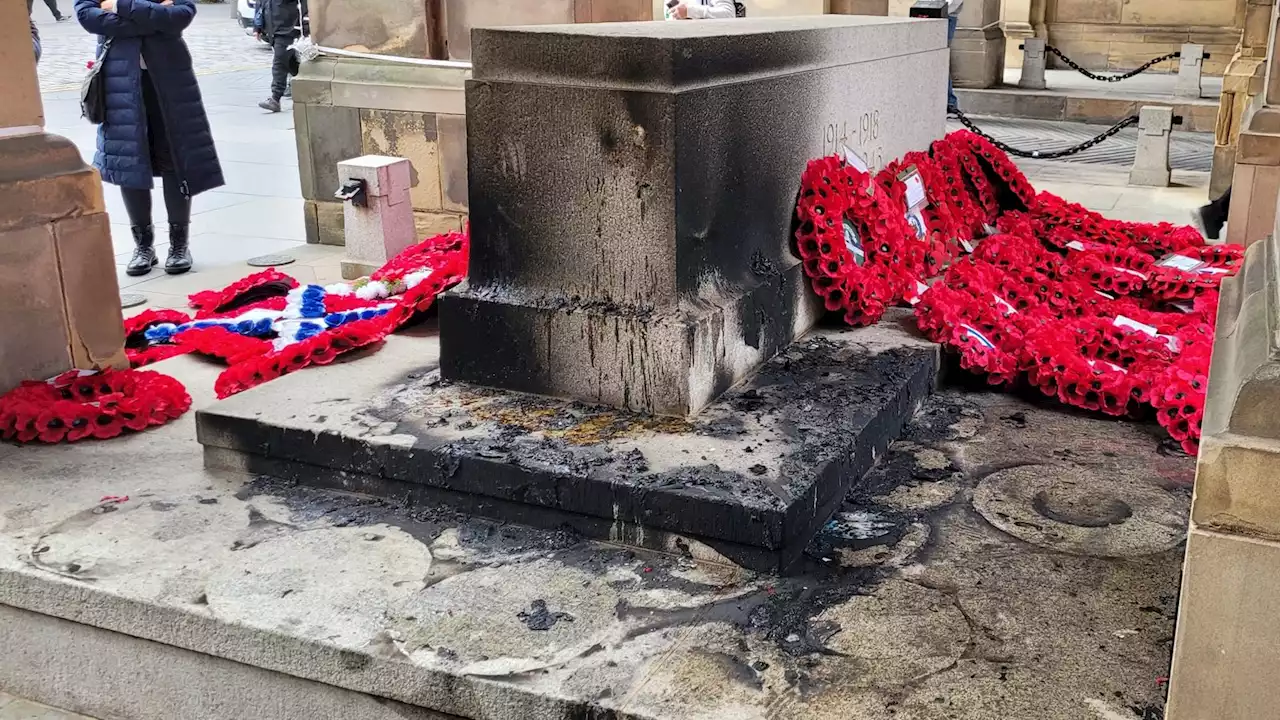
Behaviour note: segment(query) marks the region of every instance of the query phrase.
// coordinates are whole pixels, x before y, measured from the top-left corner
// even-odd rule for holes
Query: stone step
[[[955,89],[960,108],[967,114],[1045,120],[1064,121],[1110,125],[1137,113],[1141,106],[1173,107],[1175,115],[1183,117],[1183,124],[1176,127],[1179,131],[1214,132],[1219,102],[1216,97],[1191,100],[1168,97],[1153,97],[1146,93],[1100,92],[1089,90],[1027,90],[1010,86],[987,89]]]
[[[484,517],[548,528],[568,526],[591,538],[728,561],[756,570],[781,572],[794,562],[851,486],[871,468],[934,385],[940,361],[937,347],[912,334],[906,311],[899,311],[889,322],[864,330],[820,329],[803,338],[692,419],[685,421],[444,381],[439,377],[439,338],[394,336],[368,361],[338,364],[284,377],[199,411],[197,425],[207,467],[273,476],[307,484],[454,508]]]

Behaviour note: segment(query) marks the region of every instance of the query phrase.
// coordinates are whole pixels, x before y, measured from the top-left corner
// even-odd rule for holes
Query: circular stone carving
[[[139,306],[144,304],[148,301],[145,295],[134,293],[125,293],[120,296],[121,304],[122,309],[126,309]]]
[[[1185,499],[1153,485],[1121,475],[1104,478],[1081,468],[1047,465],[1031,465],[996,472],[984,479],[974,491],[973,506],[991,524],[1010,535],[1045,548],[1076,555],[1107,557],[1139,556],[1163,552],[1178,546],[1185,537],[1187,508]]]
[[[287,265],[295,262],[295,258],[289,255],[283,254],[271,254],[250,258],[247,262],[248,265],[255,267],[267,267]]]

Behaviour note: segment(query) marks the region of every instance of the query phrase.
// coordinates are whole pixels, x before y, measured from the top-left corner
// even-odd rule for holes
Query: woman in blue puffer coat
[[[106,119],[99,128],[95,163],[105,182],[120,186],[136,247],[125,272],[132,276],[145,275],[157,264],[151,195],[155,177],[161,177],[170,230],[170,247],[164,270],[172,275],[188,271],[192,264],[189,243],[191,197],[225,184],[188,49],[181,34],[193,20],[196,10],[193,0],[75,0],[77,20],[87,31],[100,35],[100,57],[102,42],[109,42],[101,70],[106,87]]]

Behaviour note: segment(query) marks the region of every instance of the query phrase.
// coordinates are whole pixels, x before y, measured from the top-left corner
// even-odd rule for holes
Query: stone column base
[[[958,27],[951,45],[951,76],[955,86],[965,88],[990,88],[1002,85],[1005,61],[1006,41],[998,23],[992,23],[983,28]]]
[[[630,410],[679,417],[692,416],[749,372],[806,332],[824,312],[819,299],[809,288],[801,265],[794,264],[742,293],[701,302],[678,310],[644,310],[600,303],[555,302],[548,298],[498,298],[488,291],[461,286],[440,297],[441,373],[452,380],[555,397],[571,397]]]
[[[1280,107],[1265,106],[1252,116],[1247,127],[1240,135],[1233,181],[1233,192],[1227,230],[1226,242],[1247,245],[1258,241],[1273,232],[1276,219],[1277,196],[1280,192]]]
[[[0,394],[24,380],[45,379],[71,368],[127,367],[119,293],[109,224],[98,173],[83,162],[74,144],[58,136],[43,133],[0,139],[0,198],[4,198],[5,213],[0,213]]]

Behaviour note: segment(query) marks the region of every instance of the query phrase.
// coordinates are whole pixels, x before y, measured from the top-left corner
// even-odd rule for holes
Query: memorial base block
[[[622,408],[643,408],[662,415],[687,416],[699,411],[753,369],[801,336],[822,316],[821,302],[810,290],[801,266],[793,265],[784,272],[773,270],[749,291],[704,298],[693,310],[637,311],[604,303],[554,302],[544,298],[513,299],[482,290],[464,288],[441,298],[441,331],[455,351],[441,359],[444,376],[530,393],[575,398]]]
[[[441,299],[442,373],[448,380],[611,405],[640,412],[689,418],[814,325],[821,311],[791,247],[798,181],[810,160],[850,149],[875,169],[911,150],[922,150],[943,134],[947,62],[946,25],[939,20],[830,16],[691,23],[629,23],[477,29],[473,35],[473,78],[467,85],[471,250],[468,284]]]
[[[446,505],[476,515],[546,528],[570,527],[590,537],[705,558],[727,560],[755,570],[779,572],[792,565],[851,488],[872,466],[933,388],[939,364],[937,347],[908,333],[906,313],[897,311],[886,324],[860,330],[818,330],[790,347],[689,421],[443,381],[438,370],[438,344],[434,338],[391,336],[374,361],[330,366],[282,378],[201,411],[196,420],[207,466],[284,478],[302,483],[394,498],[425,506]]]

